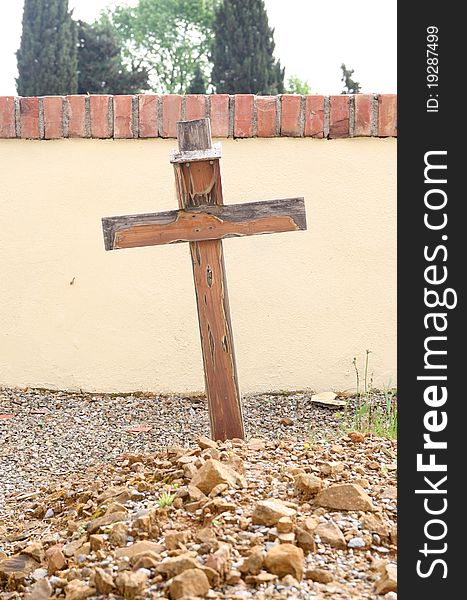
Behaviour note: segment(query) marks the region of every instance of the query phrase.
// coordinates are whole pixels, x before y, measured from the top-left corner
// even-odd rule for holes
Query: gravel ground
[[[139,597],[153,600],[179,596],[175,586],[188,584],[182,571],[211,589],[200,594],[214,600],[396,600],[397,509],[396,470],[397,442],[372,435],[343,431],[338,410],[314,405],[309,393],[285,393],[244,396],[243,403],[248,443],[236,440],[218,444],[200,436],[208,435],[207,407],[204,397],[139,395],[111,396],[44,391],[4,389],[0,391],[0,600],[59,598],[65,600],[106,597],[115,599]],[[170,505],[164,508],[160,501],[168,491],[174,492]],[[163,570],[178,564],[179,575]],[[279,517],[288,515],[279,532]],[[382,396],[375,395],[373,402],[385,401]],[[187,586],[184,595],[194,596]],[[355,400],[349,399],[350,413]]]
[[[142,453],[153,452],[170,444],[189,445],[198,435],[210,435],[206,401],[203,396],[111,395],[97,395],[82,393],[67,393],[59,391],[1,389],[0,394],[0,415],[14,414],[12,418],[0,420],[0,510],[6,495],[12,492],[26,490],[43,482],[58,479],[64,474],[82,471],[96,462],[110,462],[123,453]],[[317,406],[309,402],[310,394],[301,393],[246,395],[243,399],[244,416],[247,436],[274,439],[306,440],[314,423],[319,423],[318,438],[336,435],[339,431],[334,410]],[[129,432],[128,428],[152,428],[148,431]],[[292,424],[284,425],[282,419],[292,419]]]

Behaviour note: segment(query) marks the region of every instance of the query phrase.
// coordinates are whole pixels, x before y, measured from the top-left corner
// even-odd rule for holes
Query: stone
[[[390,536],[391,543],[396,546],[397,546],[397,541],[398,537],[397,535],[398,531],[397,524],[394,524],[391,529]]]
[[[306,579],[310,579],[313,581],[325,584],[330,583],[334,578],[330,571],[320,568],[313,568],[306,571]]]
[[[102,549],[105,545],[106,540],[102,534],[94,534],[89,537],[90,546],[92,551],[97,551]]]
[[[185,544],[189,541],[190,536],[188,531],[183,531],[169,530],[164,533],[165,540],[165,544],[168,550],[174,550]]]
[[[130,563],[132,564],[135,571],[142,568],[147,569],[156,569],[160,562],[160,556],[150,552],[146,554],[137,555],[131,559]]]
[[[217,442],[216,442],[205,436],[201,436],[197,438],[197,443],[201,449],[205,449],[212,448],[217,449]]]
[[[319,517],[315,515],[314,516],[308,517],[299,523],[300,527],[301,527],[311,533],[313,533],[317,527],[320,523]]]
[[[157,566],[156,571],[158,573],[169,579],[178,575],[184,571],[190,569],[196,569],[200,566],[193,556],[189,553],[185,553],[178,556],[172,557],[165,559]]]
[[[328,544],[334,548],[346,549],[346,542],[343,534],[339,527],[332,521],[329,521],[325,523],[320,523],[315,530],[315,532],[320,538],[322,543]]]
[[[385,538],[389,536],[389,530],[388,526],[380,513],[374,513],[365,515],[362,520],[362,528],[367,530],[371,533],[375,533],[380,536]]]
[[[240,571],[236,570],[230,570],[226,575],[225,579],[225,583],[228,585],[234,586],[238,584],[239,583],[241,579],[241,575]]]
[[[229,487],[228,485],[224,483],[220,483],[213,488],[209,494],[209,498],[213,498],[222,494],[226,491],[227,491]]]
[[[284,426],[292,426],[294,423],[293,419],[292,419],[288,417],[285,417],[280,419],[280,424]]]
[[[205,527],[195,532],[194,538],[197,542],[204,543],[209,543],[218,542],[214,531],[211,527]]]
[[[195,486],[205,494],[209,494],[214,487],[221,483],[225,483],[231,488],[242,488],[246,487],[246,482],[243,476],[242,476],[230,467],[214,459],[209,459],[200,467],[191,480],[191,485]]]
[[[353,443],[360,443],[364,441],[365,437],[361,432],[353,431],[348,434],[348,436]]]
[[[32,579],[36,581],[38,581],[46,577],[47,577],[47,569],[42,567],[34,570],[31,574]]]
[[[264,561],[264,553],[262,548],[254,548],[249,556],[243,560],[242,564],[239,566],[239,570],[242,574],[249,575],[258,575],[262,569]]]
[[[287,506],[279,500],[270,499],[272,500],[262,500],[256,503],[252,516],[252,522],[255,524],[270,526],[276,525],[282,517],[287,517],[294,518],[297,512]]]
[[[303,576],[304,564],[304,554],[302,549],[290,544],[284,543],[286,544],[278,544],[274,546],[267,552],[264,563],[267,570],[271,573],[281,577],[289,574],[293,576],[297,581],[301,581]]]
[[[130,559],[135,556],[141,554],[145,553],[152,552],[156,554],[160,554],[164,549],[162,545],[152,541],[147,540],[143,540],[135,543],[129,546],[117,549],[114,554],[116,558],[128,557]]]
[[[65,600],[84,600],[89,597],[95,594],[96,590],[84,582],[78,579],[72,579],[67,585],[65,591]]]
[[[364,539],[360,537],[353,537],[347,542],[347,546],[350,548],[363,548],[367,545],[366,544]]]
[[[41,542],[35,542],[30,544],[23,549],[20,553],[25,555],[30,556],[36,560],[36,561],[41,562],[44,560],[45,554],[43,546]]]
[[[396,565],[390,563],[390,564],[385,565],[384,569],[380,578],[375,585],[375,590],[377,594],[385,594],[389,592],[397,592],[397,569]]]
[[[322,393],[315,394],[311,396],[310,401],[315,404],[332,407],[345,407],[347,403],[345,400],[338,400],[336,394],[332,392],[320,392]]]
[[[52,594],[53,590],[50,582],[46,579],[42,579],[32,584],[31,591],[24,596],[25,600],[48,600]]]
[[[277,575],[263,571],[257,575],[250,575],[246,576],[245,580],[247,584],[254,585],[268,584],[276,580],[278,577]]]
[[[95,570],[94,580],[94,584],[98,593],[105,595],[107,595],[114,589],[115,585],[112,576],[101,568],[97,567]]]
[[[303,473],[298,473],[294,478],[294,490],[296,495],[301,495],[306,501],[314,496],[321,490],[322,486],[322,480],[318,477],[314,475]]]
[[[278,521],[276,525],[277,531],[280,533],[288,533],[292,532],[293,528],[293,522],[291,518],[289,517],[283,517],[278,520]]]
[[[106,515],[117,512],[122,512],[126,514],[128,514],[128,510],[126,509],[124,505],[116,501],[113,501],[108,504],[106,509],[105,514]]]
[[[125,600],[133,600],[141,595],[146,586],[148,579],[146,572],[140,571],[135,572],[129,571],[124,571],[119,573],[116,579],[116,585],[120,592],[122,593]]]
[[[63,554],[67,557],[71,557],[75,555],[75,554],[81,547],[85,542],[85,538],[83,537],[66,544],[63,548]]]
[[[209,555],[204,565],[213,569],[219,573],[223,578],[230,568],[230,546],[226,544],[222,544],[214,553]]]
[[[208,579],[211,588],[214,588],[219,586],[221,582],[221,578],[218,572],[215,570],[209,567],[205,566],[200,566],[201,570],[205,573]]]
[[[116,547],[121,547],[126,545],[127,543],[129,532],[128,526],[122,522],[116,522],[112,527],[109,536],[109,543]]]
[[[268,535],[268,540],[273,541],[277,540],[281,543],[294,543],[295,539],[295,534],[293,531],[288,533],[282,533],[278,532],[277,528],[275,526],[269,530]]]
[[[228,456],[226,463],[228,465],[235,471],[240,474],[243,475],[245,474],[245,467],[242,459],[238,455],[234,453],[230,453]]]
[[[58,571],[65,569],[67,566],[67,560],[65,556],[62,551],[59,549],[49,555],[47,564],[48,572],[48,576],[54,575]]]
[[[113,513],[106,514],[101,517],[92,520],[87,523],[87,533],[92,534],[97,533],[100,528],[108,526],[119,521],[125,521],[127,517],[126,512],[111,512]]]
[[[314,539],[314,535],[308,531],[300,527],[296,527],[295,532],[295,544],[300,548],[306,553],[315,552],[316,548],[315,540]]]
[[[208,578],[204,571],[200,569],[188,569],[172,579],[169,590],[171,599],[176,600],[187,597],[205,597],[208,593],[210,589],[210,586]]]
[[[360,486],[351,483],[349,484],[335,484],[319,492],[314,502],[318,505],[335,510],[364,511],[373,511],[375,508],[370,498]]]
[[[344,471],[344,463],[337,461],[324,462],[320,467],[320,471],[322,475],[326,476],[331,475],[338,474]]]
[[[39,563],[32,557],[24,554],[18,554],[20,555],[15,555],[0,562],[0,580],[10,580],[14,582],[20,583],[36,569],[39,567]]]

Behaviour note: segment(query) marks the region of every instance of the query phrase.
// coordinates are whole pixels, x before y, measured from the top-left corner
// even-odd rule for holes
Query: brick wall
[[[303,137],[326,138],[371,137],[397,137],[397,96],[393,94],[376,95],[370,94],[326,96],[320,95],[300,96],[296,95],[258,96],[248,94],[228,95],[146,95],[129,96],[86,95],[33,97],[0,96],[0,138],[47,139],[70,138],[176,138],[176,121],[210,116],[213,136],[241,138],[260,137]]]

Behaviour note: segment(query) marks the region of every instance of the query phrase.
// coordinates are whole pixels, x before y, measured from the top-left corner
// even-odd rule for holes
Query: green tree
[[[206,94],[206,82],[203,74],[201,69],[199,65],[196,65],[193,77],[187,91],[188,94]]]
[[[346,65],[343,62],[341,65],[342,72],[343,74],[341,80],[344,84],[344,90],[340,93],[345,94],[356,94],[360,92],[361,88],[360,84],[352,79],[352,76],[355,70],[351,69],[347,69]]]
[[[198,65],[204,75],[209,74],[209,50],[212,44],[214,11],[221,0],[140,0],[135,7],[122,6],[109,10],[103,18],[110,21],[122,43],[125,56],[129,59],[137,60],[148,69],[150,86],[153,91],[168,93],[184,93],[192,80]]]
[[[213,69],[212,74],[212,82],[216,89],[217,93],[245,93],[268,94],[282,93],[284,89],[284,70],[273,56],[275,45],[273,37],[274,31],[269,27],[267,14],[263,0],[224,0],[216,12],[216,18],[214,24],[214,42],[212,52]]]
[[[77,90],[77,36],[76,25],[72,18],[72,14],[68,9],[68,0],[25,0],[23,9],[22,32],[20,47],[17,52],[18,76],[16,80],[18,94],[22,96],[75,94]]]
[[[288,78],[286,89],[286,93],[291,94],[307,95],[311,93],[310,86],[308,82],[301,79],[295,76],[292,76]]]
[[[144,68],[138,68],[133,65],[129,68],[123,64],[120,43],[116,36],[112,27],[109,22],[103,21],[98,23],[90,24],[78,20],[78,93],[82,94],[91,93],[104,94],[131,94],[138,93],[148,87],[148,71]]]

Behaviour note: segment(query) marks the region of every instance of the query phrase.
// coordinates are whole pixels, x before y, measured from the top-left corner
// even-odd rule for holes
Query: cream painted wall
[[[176,140],[62,140],[50,141],[0,140],[0,220],[3,228],[0,249],[0,385],[108,391],[198,391],[204,387],[195,302],[188,246],[184,244],[109,252],[104,252],[100,216],[176,209],[172,167],[167,157]],[[396,380],[396,143],[394,139],[364,139],[323,140],[279,138],[273,139],[223,140],[222,168],[225,203],[304,195],[309,231],[225,240],[224,247],[240,384],[242,392],[287,389],[341,390],[355,387],[352,359],[357,355],[362,366],[366,349],[371,349],[371,368],[378,386]]]

